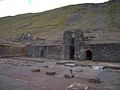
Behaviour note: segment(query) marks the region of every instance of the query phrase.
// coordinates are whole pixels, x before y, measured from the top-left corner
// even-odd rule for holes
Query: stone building
[[[97,43],[85,42],[85,40],[84,33],[80,30],[75,30],[74,32],[70,31],[65,31],[63,35],[63,38],[61,42],[59,40],[59,43],[55,42],[56,43],[50,43],[52,42],[51,40],[49,44],[49,41],[43,42],[37,45],[38,44],[33,44],[27,45],[26,50],[27,53],[25,54],[29,57],[34,57],[45,58],[62,59],[70,60],[68,59],[80,60],[84,60],[101,61],[111,61],[120,62],[120,43]]]
[[[86,39],[84,34],[81,30],[77,29],[73,31],[65,31],[62,36],[62,39],[57,41],[58,40],[54,41],[48,40],[41,40],[36,42],[38,43],[32,42],[28,45],[27,46],[6,44],[0,44],[0,57],[15,56],[25,56],[29,57],[44,58],[56,59],[75,60],[84,60],[101,61],[107,61],[120,62],[120,43],[107,42],[101,43],[91,42],[93,41],[86,42],[85,39]]]

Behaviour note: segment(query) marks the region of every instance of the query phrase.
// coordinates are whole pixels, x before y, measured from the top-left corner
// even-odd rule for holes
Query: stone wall
[[[78,29],[74,31],[75,35],[75,39],[74,43],[75,49],[75,59],[82,60],[83,60],[85,56],[84,53],[84,33],[80,30]]]
[[[60,59],[64,59],[64,51],[63,47],[64,49],[63,45],[57,45],[43,46],[34,46],[28,45],[27,48],[27,56],[30,57],[34,57],[43,58],[47,58]]]
[[[60,59],[64,59],[64,49],[63,45],[50,45],[52,46],[47,46],[46,51],[46,56],[47,58]]]
[[[70,47],[72,46],[72,42],[73,32],[69,31],[65,31],[63,37],[64,51],[64,59],[70,59]]]
[[[0,45],[0,57],[4,57],[15,56],[25,56],[26,52],[26,48],[22,46],[8,45]]]
[[[88,50],[89,48],[92,52],[92,60],[95,61],[103,61],[116,62],[120,62],[120,44],[118,43],[113,43],[109,44],[93,44],[85,45],[85,49]]]
[[[31,57],[38,57],[38,52],[39,48],[34,46],[28,45],[26,48],[26,56]]]

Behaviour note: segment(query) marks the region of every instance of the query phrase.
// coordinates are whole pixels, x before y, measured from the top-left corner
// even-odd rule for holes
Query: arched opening
[[[41,58],[45,57],[44,56],[44,52],[45,51],[41,50]]]
[[[92,60],[92,51],[90,50],[86,50],[86,60]]]
[[[74,51],[74,46],[70,46],[70,59],[74,59],[74,55],[75,49]]]
[[[70,49],[70,59],[74,59],[75,48],[74,45],[74,38],[71,38],[71,42]]]

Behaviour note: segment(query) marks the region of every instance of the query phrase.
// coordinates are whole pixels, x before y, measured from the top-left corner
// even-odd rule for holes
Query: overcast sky
[[[60,7],[73,4],[88,3],[100,3],[105,2],[110,0],[0,0],[0,17],[9,16],[13,16],[18,14],[29,13],[40,12],[44,11],[49,10]]]

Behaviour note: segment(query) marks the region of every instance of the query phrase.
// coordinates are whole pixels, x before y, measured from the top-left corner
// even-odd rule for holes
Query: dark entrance
[[[45,57],[44,56],[44,52],[45,51],[41,50],[41,58]]]
[[[70,59],[74,59],[74,54],[75,50],[74,49],[74,45],[72,46],[70,46]]]
[[[90,50],[86,50],[86,59],[88,60],[92,60],[92,51]]]

